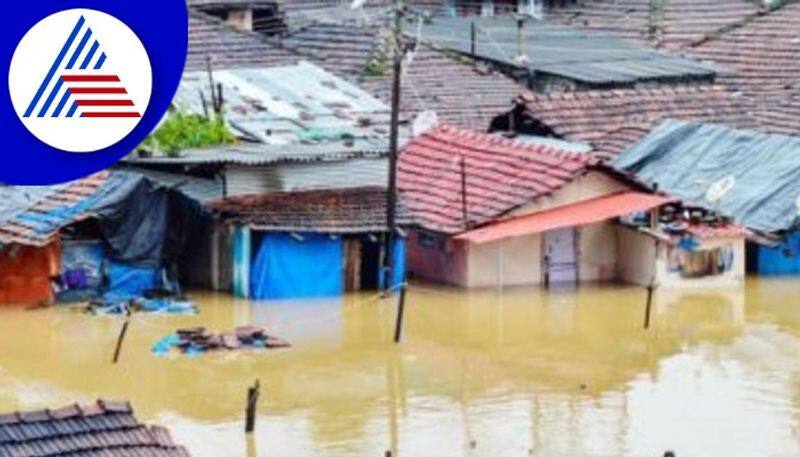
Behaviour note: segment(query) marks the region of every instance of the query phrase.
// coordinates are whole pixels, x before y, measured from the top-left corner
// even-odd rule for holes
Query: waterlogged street
[[[701,291],[677,293],[657,292],[649,330],[643,330],[646,292],[628,286],[586,286],[577,291],[543,292],[537,289],[462,291],[413,283],[408,297],[404,343],[393,345],[394,301],[379,301],[371,294],[352,295],[337,301],[256,303],[233,301],[225,294],[193,294],[201,310],[197,316],[134,316],[117,366],[111,364],[121,318],[92,316],[68,307],[37,310],[0,307],[0,411],[46,407],[102,398],[131,400],[140,420],[168,425],[177,440],[197,456],[383,456],[388,449],[401,456],[661,456],[668,449],[685,456],[800,456],[800,312],[797,280],[750,280],[743,295]],[[247,324],[261,325],[293,344],[290,350],[156,357],[150,350],[153,343],[178,328],[199,325],[220,331]],[[249,439],[242,433],[246,388],[259,378],[262,390],[256,433]]]

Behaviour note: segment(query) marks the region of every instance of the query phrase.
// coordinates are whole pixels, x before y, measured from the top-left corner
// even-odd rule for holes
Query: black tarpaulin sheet
[[[731,129],[716,125],[675,121],[671,120],[663,122],[638,143],[619,155],[611,164],[615,169],[634,175],[638,180],[667,194],[679,198],[688,204],[704,207],[730,217],[740,225],[763,232],[779,232],[798,227],[798,200],[800,196],[800,138]],[[718,199],[709,199],[709,188],[726,180],[730,181],[733,177],[733,186]]]
[[[140,266],[158,267],[174,262],[185,249],[188,237],[194,227],[200,226],[198,221],[206,216],[200,204],[176,190],[159,185],[139,174],[116,171],[114,177],[120,176],[123,182],[96,204],[93,210],[99,217],[99,225],[103,233],[109,258],[122,263]]]

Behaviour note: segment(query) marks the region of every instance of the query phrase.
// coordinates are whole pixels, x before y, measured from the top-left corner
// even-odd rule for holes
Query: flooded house
[[[178,266],[181,256],[192,241],[191,227],[206,217],[198,203],[175,187],[168,187],[150,180],[140,174],[122,171],[104,171],[83,179],[60,185],[34,187],[0,186],[0,304],[38,304],[109,299],[139,296],[152,289],[179,289],[180,272]]]
[[[236,296],[257,299],[280,299],[339,296],[346,292],[383,289],[383,259],[387,233],[386,210],[387,195],[384,187],[360,187],[354,188],[311,190],[260,194],[227,198],[214,204],[214,209],[232,230],[232,275],[233,291]],[[392,288],[405,280],[405,241],[401,233],[397,234],[392,255]],[[399,204],[397,218],[398,226],[407,227],[412,221],[404,206]]]
[[[635,279],[620,277],[626,247],[619,239],[619,217],[648,211],[670,203],[669,198],[640,191],[634,183],[603,167],[589,154],[559,147],[550,142],[512,140],[496,135],[464,130],[440,124],[409,142],[400,155],[398,172],[401,194],[418,227],[409,234],[408,270],[414,277],[468,287],[570,283]],[[643,262],[654,262],[641,251],[632,255]]]
[[[694,206],[723,215],[739,226],[748,229],[747,265],[750,271],[762,275],[800,274],[800,235],[798,231],[798,219],[800,215],[800,167],[795,159],[800,151],[800,138],[732,129],[718,125],[669,120],[662,123],[638,143],[619,155],[610,165],[621,172],[629,174],[649,186]],[[742,263],[738,259],[744,256],[744,244],[740,237],[732,238],[725,232],[714,237],[718,240],[711,249],[733,245],[737,265]],[[736,267],[739,275],[744,274],[742,265]]]
[[[270,67],[236,67],[208,72],[186,72],[174,102],[175,110],[207,116],[215,93],[221,94],[219,111],[228,128],[236,137],[236,143],[174,152],[150,151],[129,156],[125,161],[126,165],[162,172],[181,173],[218,182],[222,189],[223,206],[227,211],[205,231],[207,239],[197,253],[203,279],[196,285],[217,290],[233,290],[237,296],[265,297],[327,294],[334,290],[356,290],[373,287],[377,273],[362,280],[360,270],[373,271],[380,239],[386,228],[375,228],[375,219],[363,218],[385,212],[385,204],[379,196],[387,181],[388,167],[388,107],[358,87],[308,62],[302,61],[296,64]],[[250,284],[261,284],[251,264],[269,244],[263,256],[283,252],[288,258],[294,256],[299,268],[302,251],[313,244],[332,255],[347,246],[346,253],[330,265],[344,265],[342,258],[354,259],[348,282],[336,272],[328,288],[301,290],[300,283],[281,279],[291,290],[262,292]],[[313,207],[347,219],[347,214],[335,212],[337,202],[356,212],[352,225],[327,232],[312,222]],[[247,215],[251,212],[274,216],[285,222],[297,214],[279,201],[295,202],[309,211],[299,226],[251,222]],[[366,242],[343,241],[341,234],[363,235],[360,240],[379,240]],[[264,284],[276,284],[273,277],[263,276]]]

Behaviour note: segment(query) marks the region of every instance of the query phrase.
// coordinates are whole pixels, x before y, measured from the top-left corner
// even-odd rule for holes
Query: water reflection
[[[201,315],[173,317],[135,317],[118,366],[109,364],[121,320],[91,316],[67,309],[36,311],[0,309],[0,410],[47,406],[100,397],[131,398],[141,418],[166,424],[197,455],[336,455],[408,456],[431,455],[495,456],[660,455],[669,448],[683,455],[797,455],[800,451],[800,374],[798,370],[800,313],[792,302],[792,281],[750,281],[745,294],[696,291],[683,295],[659,291],[654,295],[650,330],[643,330],[646,294],[642,288],[595,286],[545,293],[536,289],[512,289],[466,292],[428,285],[415,284],[409,295],[404,344],[392,345],[395,303],[364,293],[330,301],[250,303],[215,294],[199,294]],[[149,351],[151,343],[180,326],[202,325],[220,330],[250,323],[264,326],[295,344],[291,350],[264,354],[220,354],[197,357],[156,358]],[[245,390],[258,377],[263,390],[256,433],[250,438],[242,433]]]

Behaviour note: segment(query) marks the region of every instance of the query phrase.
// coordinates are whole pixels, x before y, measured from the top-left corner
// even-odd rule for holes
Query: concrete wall
[[[625,282],[646,286],[656,279],[655,275],[657,248],[658,242],[654,237],[623,226],[617,226],[617,246],[618,278]]]
[[[414,235],[409,242],[409,268],[417,278],[469,287],[484,287],[540,284],[543,280],[542,267],[542,234],[534,234],[482,244],[465,244],[451,239],[437,248],[422,246]],[[609,221],[578,228],[579,241],[578,264],[580,281],[614,280],[617,276],[617,231],[614,223]],[[510,213],[507,217],[516,217],[539,212],[627,190],[627,186],[600,172],[590,172],[553,193]]]

